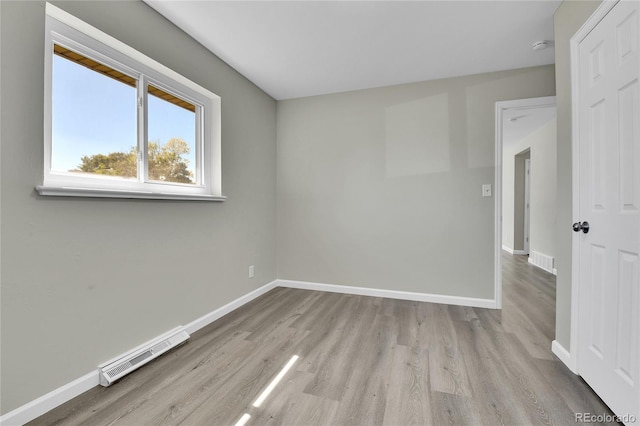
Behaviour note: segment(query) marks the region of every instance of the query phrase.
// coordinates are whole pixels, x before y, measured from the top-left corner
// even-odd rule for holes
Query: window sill
[[[168,193],[144,191],[118,190],[99,189],[74,187],[60,187],[42,186],[40,185],[35,188],[41,196],[62,196],[100,198],[146,199],[167,200],[200,201],[222,201],[226,200],[226,196],[203,195],[193,194]]]

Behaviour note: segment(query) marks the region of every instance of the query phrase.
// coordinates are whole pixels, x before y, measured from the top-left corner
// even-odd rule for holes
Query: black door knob
[[[589,223],[586,221],[582,222],[577,222],[572,225],[574,233],[575,232],[579,232],[581,229],[584,234],[589,233]]]

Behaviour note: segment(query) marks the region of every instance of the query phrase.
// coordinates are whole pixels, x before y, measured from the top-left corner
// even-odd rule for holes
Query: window
[[[47,3],[45,69],[45,147],[43,184],[36,188],[41,195],[202,200],[223,200],[221,193],[220,124],[220,98],[216,95],[120,42],[59,9]]]

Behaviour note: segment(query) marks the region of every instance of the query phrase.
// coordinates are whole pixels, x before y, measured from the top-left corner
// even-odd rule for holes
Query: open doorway
[[[556,112],[555,97],[546,97],[500,102],[496,103],[496,184],[495,271],[496,281],[495,296],[497,309],[502,307],[502,255],[523,256],[524,261],[535,265],[549,272],[553,272],[555,254],[555,233],[556,171]]]

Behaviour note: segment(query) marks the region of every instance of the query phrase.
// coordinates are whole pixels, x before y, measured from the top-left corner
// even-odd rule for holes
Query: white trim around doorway
[[[518,109],[527,110],[527,109],[556,106],[556,96],[522,99],[507,101],[496,102],[495,109],[495,133],[496,137],[495,146],[495,177],[494,181],[495,189],[495,206],[494,225],[495,229],[494,248],[494,298],[497,310],[502,308],[502,263],[501,259],[502,251],[502,186],[503,126],[503,115],[507,110]]]

